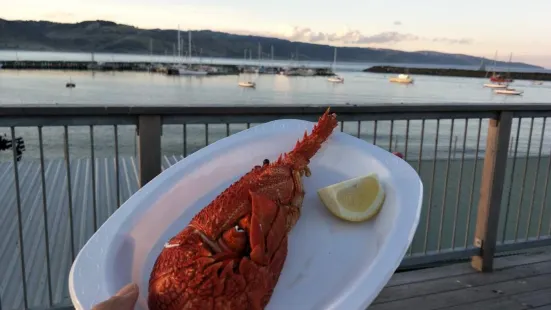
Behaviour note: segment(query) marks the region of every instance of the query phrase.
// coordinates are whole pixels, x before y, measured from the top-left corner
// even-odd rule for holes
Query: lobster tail
[[[294,158],[300,157],[306,160],[310,160],[318,151],[321,147],[322,143],[325,142],[332,133],[334,128],[338,126],[338,122],[335,113],[329,114],[330,108],[328,108],[324,114],[319,118],[318,122],[314,127],[311,133],[309,134],[305,132],[303,139],[297,142],[295,147],[288,155],[289,157]]]

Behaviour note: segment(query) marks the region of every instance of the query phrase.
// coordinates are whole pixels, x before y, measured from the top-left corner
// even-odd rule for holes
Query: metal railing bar
[[[183,127],[182,131],[183,137],[183,156],[186,157],[187,157],[187,123],[183,123]],[[229,127],[228,125],[228,129],[229,131]]]
[[[537,238],[539,239],[541,236],[543,217],[543,215],[545,208],[548,196],[548,187],[550,178],[551,166],[551,150],[548,156],[548,163],[546,171],[545,181],[543,187],[543,194],[542,203],[540,209],[540,214],[538,226]],[[549,227],[548,234],[549,235],[551,235],[551,217],[550,219]],[[547,119],[547,118],[544,119],[544,126],[543,124],[544,128],[546,123]]]
[[[424,253],[428,252],[427,251],[429,230],[430,230],[430,224],[432,209],[432,203],[434,186],[436,167],[436,162],[438,149],[438,145],[440,125],[440,119],[437,119],[435,139],[434,152],[431,177],[431,181],[429,197],[427,205],[426,227],[425,228],[424,249]]]
[[[440,251],[441,252],[434,251],[430,251],[425,254],[414,254],[411,256],[404,258],[399,267],[398,270],[405,269],[440,262],[457,260],[466,259],[471,257],[479,253],[480,249],[473,247],[468,247],[457,250],[453,250],[449,249]]]
[[[93,125],[97,126],[112,125],[135,125],[137,122],[137,117],[133,116],[94,116],[92,115],[88,116],[84,115],[80,116],[62,116],[58,115],[42,116],[31,115],[25,116],[14,115],[14,116],[5,117],[0,117],[0,127],[31,127],[38,126],[59,127],[67,125],[70,126],[86,126]]]
[[[114,133],[115,159],[115,171],[116,193],[116,200],[117,208],[120,207],[121,203],[120,178],[120,158],[119,153],[118,126],[114,124],[113,129]]]
[[[388,148],[389,152],[392,152],[393,135],[394,127],[394,120],[391,120],[389,132],[389,144]]]
[[[376,145],[377,145],[377,137],[378,121],[376,120],[374,121],[373,130],[373,143],[371,144]]]
[[[507,205],[506,203],[504,222],[502,234],[502,242],[505,242],[508,222],[509,213],[510,209],[511,201],[512,191],[514,180],[514,175],[515,171],[518,152],[519,140],[520,136],[521,122],[522,119],[517,119],[517,128],[516,133],[515,146],[513,155],[512,170],[511,168],[510,178],[509,191],[507,197]]]
[[[443,184],[444,191],[442,201],[442,209],[440,218],[439,231],[437,247],[437,251],[441,251],[442,247],[442,240],[443,226],[445,214],[446,206],[447,194],[447,190],[449,179],[450,163],[451,159],[452,147],[452,142],[454,130],[454,124],[456,120],[452,119],[449,138],[448,156],[447,160],[445,176],[444,185]],[[456,223],[452,224],[455,226]]]
[[[551,246],[551,237],[546,236],[539,239],[536,238],[518,242],[513,241],[513,242],[500,243],[496,245],[496,253],[523,250],[539,247],[544,247]]]
[[[464,129],[463,134],[463,142],[461,159],[459,169],[459,178],[457,188],[456,201],[454,209],[454,216],[452,232],[452,239],[451,248],[455,248],[456,240],[457,236],[456,231],[457,233],[457,223],[458,217],[459,207],[461,196],[462,183],[463,175],[463,170],[465,158],[466,143],[467,139],[469,119],[465,119]],[[466,232],[470,228],[466,225]],[[476,158],[473,160],[476,162]]]
[[[96,186],[96,179],[95,158],[95,154],[94,131],[94,126],[90,124],[89,128],[90,134],[90,143],[91,163],[92,189],[92,193],[93,219],[93,224],[94,232],[97,231],[98,225],[97,210],[96,191],[97,193]]]
[[[514,240],[517,241],[518,239],[519,226],[520,222],[522,206],[522,202],[524,198],[524,194],[526,185],[526,181],[530,151],[531,146],[534,123],[534,119],[532,116],[530,123],[530,127],[528,137],[528,144],[527,148],[525,161],[524,166],[524,171],[520,191],[520,196],[517,211],[517,216],[516,220],[514,236]],[[520,123],[520,118],[519,121]]]
[[[422,120],[421,134],[420,139],[419,150],[420,148],[418,159],[418,168],[417,172],[420,173],[422,165],[423,146],[424,138],[425,134],[425,120]]]
[[[193,115],[185,114],[179,115],[175,114],[163,117],[163,125],[173,125],[185,123],[192,124],[202,124],[206,123],[213,124],[238,123],[264,123],[284,118],[289,119],[298,119],[316,122],[321,114],[291,114],[284,110],[277,114],[265,114],[219,115]],[[406,113],[375,113],[365,114],[359,113],[338,115],[339,120],[345,122],[354,121],[380,121],[415,120],[428,119],[426,120],[441,118],[445,119],[480,118],[491,118],[496,116],[499,112],[495,112],[477,113],[473,112],[453,113],[431,113],[427,112],[423,113],[416,112]]]
[[[71,257],[73,261],[75,257],[74,232],[72,198],[71,174],[69,144],[68,127],[64,125],[64,153],[66,168],[67,187],[68,203],[69,226],[70,230],[71,252]]]
[[[209,124],[207,123],[205,124],[204,124],[205,140],[205,146],[208,146],[209,144]]]
[[[28,300],[26,272],[25,262],[24,247],[23,225],[22,220],[22,211],[20,191],[19,175],[18,166],[17,153],[17,149],[14,144],[12,148],[12,156],[14,172],[14,184],[15,188],[18,223],[18,233],[19,243],[21,268],[24,303],[24,307],[28,309]],[[10,127],[12,141],[16,141],[15,132],[15,127]]]
[[[45,245],[45,253],[47,273],[48,299],[50,307],[53,305],[52,280],[51,277],[50,247],[49,242],[48,210],[47,212],[47,191],[45,173],[44,167],[45,167],[44,155],[43,136],[42,127],[38,126],[38,131],[39,144],[40,160],[41,178],[42,194],[43,216],[44,229]]]
[[[407,161],[408,157],[408,150],[409,138],[410,124],[410,120],[408,120],[406,121],[405,138],[404,155],[404,160]]]
[[[536,169],[535,174],[532,191],[532,198],[530,204],[528,217],[527,221],[527,225],[525,239],[528,240],[532,217],[536,195],[540,166],[542,156],[543,146],[545,135],[546,122],[546,118],[543,118],[543,121],[539,146],[538,157],[536,163]],[[538,230],[541,223],[541,217],[543,217],[543,207],[540,213],[540,219],[538,222]]]
[[[75,118],[81,116],[93,115],[98,117],[107,116],[165,115],[186,114],[195,116],[210,115],[279,114],[284,109],[290,114],[323,114],[330,105],[303,105],[289,106],[285,105],[257,106],[231,106],[220,104],[215,104],[207,106],[161,106],[157,105],[143,106],[123,106],[119,105],[107,106],[100,104],[91,105],[73,104],[57,104],[52,106],[42,105],[14,105],[5,105],[0,108],[0,116],[66,116]],[[548,104],[538,103],[514,104],[504,105],[500,103],[484,104],[444,103],[425,104],[421,103],[418,104],[379,104],[353,105],[343,105],[331,106],[331,112],[343,115],[358,113],[376,113],[380,114],[391,113],[405,113],[414,112],[423,113],[430,112],[447,113],[470,112],[475,113],[501,111],[520,113],[539,113],[551,110]]]

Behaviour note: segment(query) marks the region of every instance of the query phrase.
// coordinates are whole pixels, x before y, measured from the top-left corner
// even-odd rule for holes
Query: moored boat
[[[507,84],[493,83],[487,83],[483,85],[483,86],[487,88],[504,89],[508,87],[508,85]]]
[[[239,82],[238,85],[242,87],[244,87],[255,88],[256,84],[255,82],[247,81],[245,82]]]
[[[395,83],[410,84],[414,82],[413,78],[412,78],[407,74],[399,74],[398,77],[394,77],[389,79],[389,81]]]
[[[497,89],[493,91],[497,94],[510,95],[519,95],[523,94],[523,91],[510,88],[505,88],[507,89]]]
[[[499,74],[495,74],[490,77],[490,81],[494,83],[509,83],[513,82],[513,79],[504,77]]]
[[[333,76],[326,79],[330,82],[337,83],[344,83],[344,78],[343,78],[339,76]]]

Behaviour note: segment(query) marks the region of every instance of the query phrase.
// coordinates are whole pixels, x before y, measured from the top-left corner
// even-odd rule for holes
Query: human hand
[[[100,303],[94,306],[91,310],[133,310],[137,300],[139,293],[139,289],[137,285],[132,283],[125,286],[121,289],[113,296],[107,300]]]

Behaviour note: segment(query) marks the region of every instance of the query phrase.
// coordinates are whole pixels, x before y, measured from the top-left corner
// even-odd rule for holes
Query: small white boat
[[[179,75],[186,76],[203,76],[208,74],[208,72],[203,70],[193,70],[181,68],[179,70],[178,68]]]
[[[390,78],[390,80],[388,81],[395,83],[410,84],[414,82],[413,78],[412,78],[407,74],[399,74],[398,77]]]
[[[519,95],[523,94],[523,91],[518,90],[510,88],[505,88],[507,89],[497,89],[493,91],[497,94],[510,95]]]
[[[334,83],[344,83],[344,78],[343,78],[339,76],[331,76],[333,77],[329,77],[327,80]]]
[[[543,85],[543,81],[532,81],[532,84],[535,85]],[[0,67],[1,69],[1,64]]]
[[[487,83],[483,85],[484,87],[489,88],[500,89],[504,89],[508,87],[508,85],[506,84]]]
[[[238,85],[242,87],[246,87],[253,88],[257,85],[255,84],[257,83],[253,82],[247,81],[249,82],[239,82]]]

